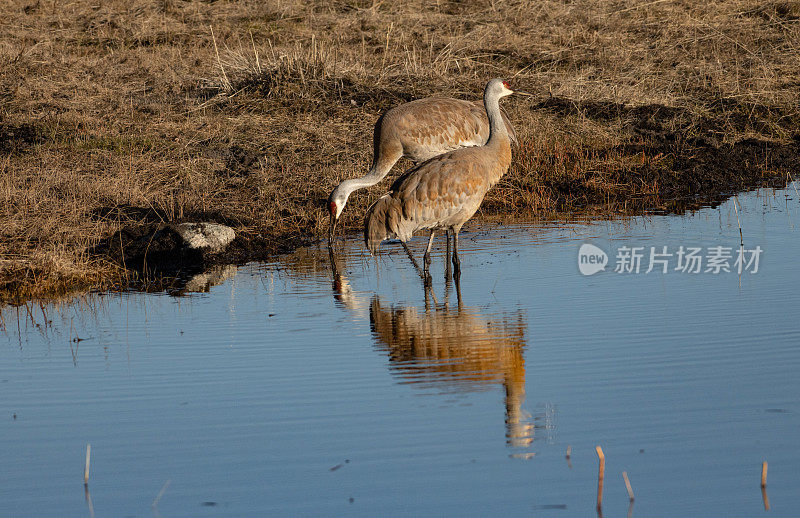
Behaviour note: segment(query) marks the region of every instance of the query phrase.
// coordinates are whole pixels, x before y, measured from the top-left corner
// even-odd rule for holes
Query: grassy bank
[[[382,111],[405,100],[437,94],[477,100],[488,78],[503,76],[538,96],[533,99],[509,99],[504,105],[521,139],[510,172],[488,196],[481,213],[548,218],[564,213],[629,214],[646,207],[681,210],[689,200],[785,179],[799,165],[800,9],[799,2],[693,2],[689,1],[459,2],[324,2],[52,1],[26,0],[6,6],[0,26],[0,303],[81,287],[120,287],[131,281],[131,274],[99,249],[130,231],[171,221],[204,220],[231,224],[239,235],[234,252],[241,258],[266,254],[323,233],[328,220],[321,202],[338,181],[365,173],[371,160],[371,128]],[[343,218],[347,229],[358,228],[366,206],[389,182],[353,196]],[[393,176],[409,164],[399,163]]]

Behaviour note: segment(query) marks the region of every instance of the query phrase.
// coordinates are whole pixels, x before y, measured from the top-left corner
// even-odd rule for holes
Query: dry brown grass
[[[552,215],[564,211],[614,212],[664,204],[677,196],[713,194],[781,176],[795,163],[800,81],[800,2],[694,2],[689,0],[601,1],[368,2],[359,0],[326,2],[53,1],[25,0],[6,8],[0,26],[0,291],[3,299],[32,297],[76,285],[104,287],[126,283],[120,267],[86,251],[122,227],[201,217],[230,224],[243,236],[267,238],[265,252],[278,247],[288,235],[322,235],[327,221],[320,202],[339,180],[364,173],[370,163],[372,126],[380,112],[402,101],[434,94],[477,99],[487,78],[503,76],[540,95],[538,102],[514,98],[505,104],[522,140],[510,173],[488,197],[483,213]],[[352,197],[344,224],[356,228],[369,200],[388,186],[384,184]]]

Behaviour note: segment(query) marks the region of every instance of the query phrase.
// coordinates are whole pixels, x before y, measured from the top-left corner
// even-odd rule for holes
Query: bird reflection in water
[[[369,303],[370,326],[377,348],[388,355],[391,372],[406,383],[427,389],[434,388],[446,393],[488,390],[498,384],[504,387],[506,440],[509,447],[522,448],[529,446],[540,432],[548,439],[553,427],[553,409],[549,406],[534,418],[523,407],[525,399],[525,377],[526,321],[522,311],[505,314],[483,315],[477,307],[463,305],[459,280],[454,279],[457,302],[455,307],[450,305],[451,283],[447,281],[443,303],[439,305],[431,287],[425,287],[425,308],[384,303],[376,294]],[[335,257],[331,252],[334,296],[339,304],[354,312],[362,313],[366,302],[352,293],[346,278],[336,264]],[[532,452],[515,455],[527,459]]]

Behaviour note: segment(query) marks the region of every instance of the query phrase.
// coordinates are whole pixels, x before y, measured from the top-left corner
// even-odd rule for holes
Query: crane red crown
[[[506,88],[511,89],[512,89],[511,86],[508,81],[503,81],[503,84]]]

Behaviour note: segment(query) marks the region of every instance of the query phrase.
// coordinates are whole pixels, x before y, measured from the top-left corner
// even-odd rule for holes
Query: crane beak
[[[518,94],[526,96],[534,96],[534,94],[527,92],[519,90],[513,90],[514,95],[515,94]]]
[[[332,214],[331,213],[329,227],[329,232],[328,241],[329,247],[333,247],[333,242],[335,230],[336,222],[337,224],[337,218]]]

